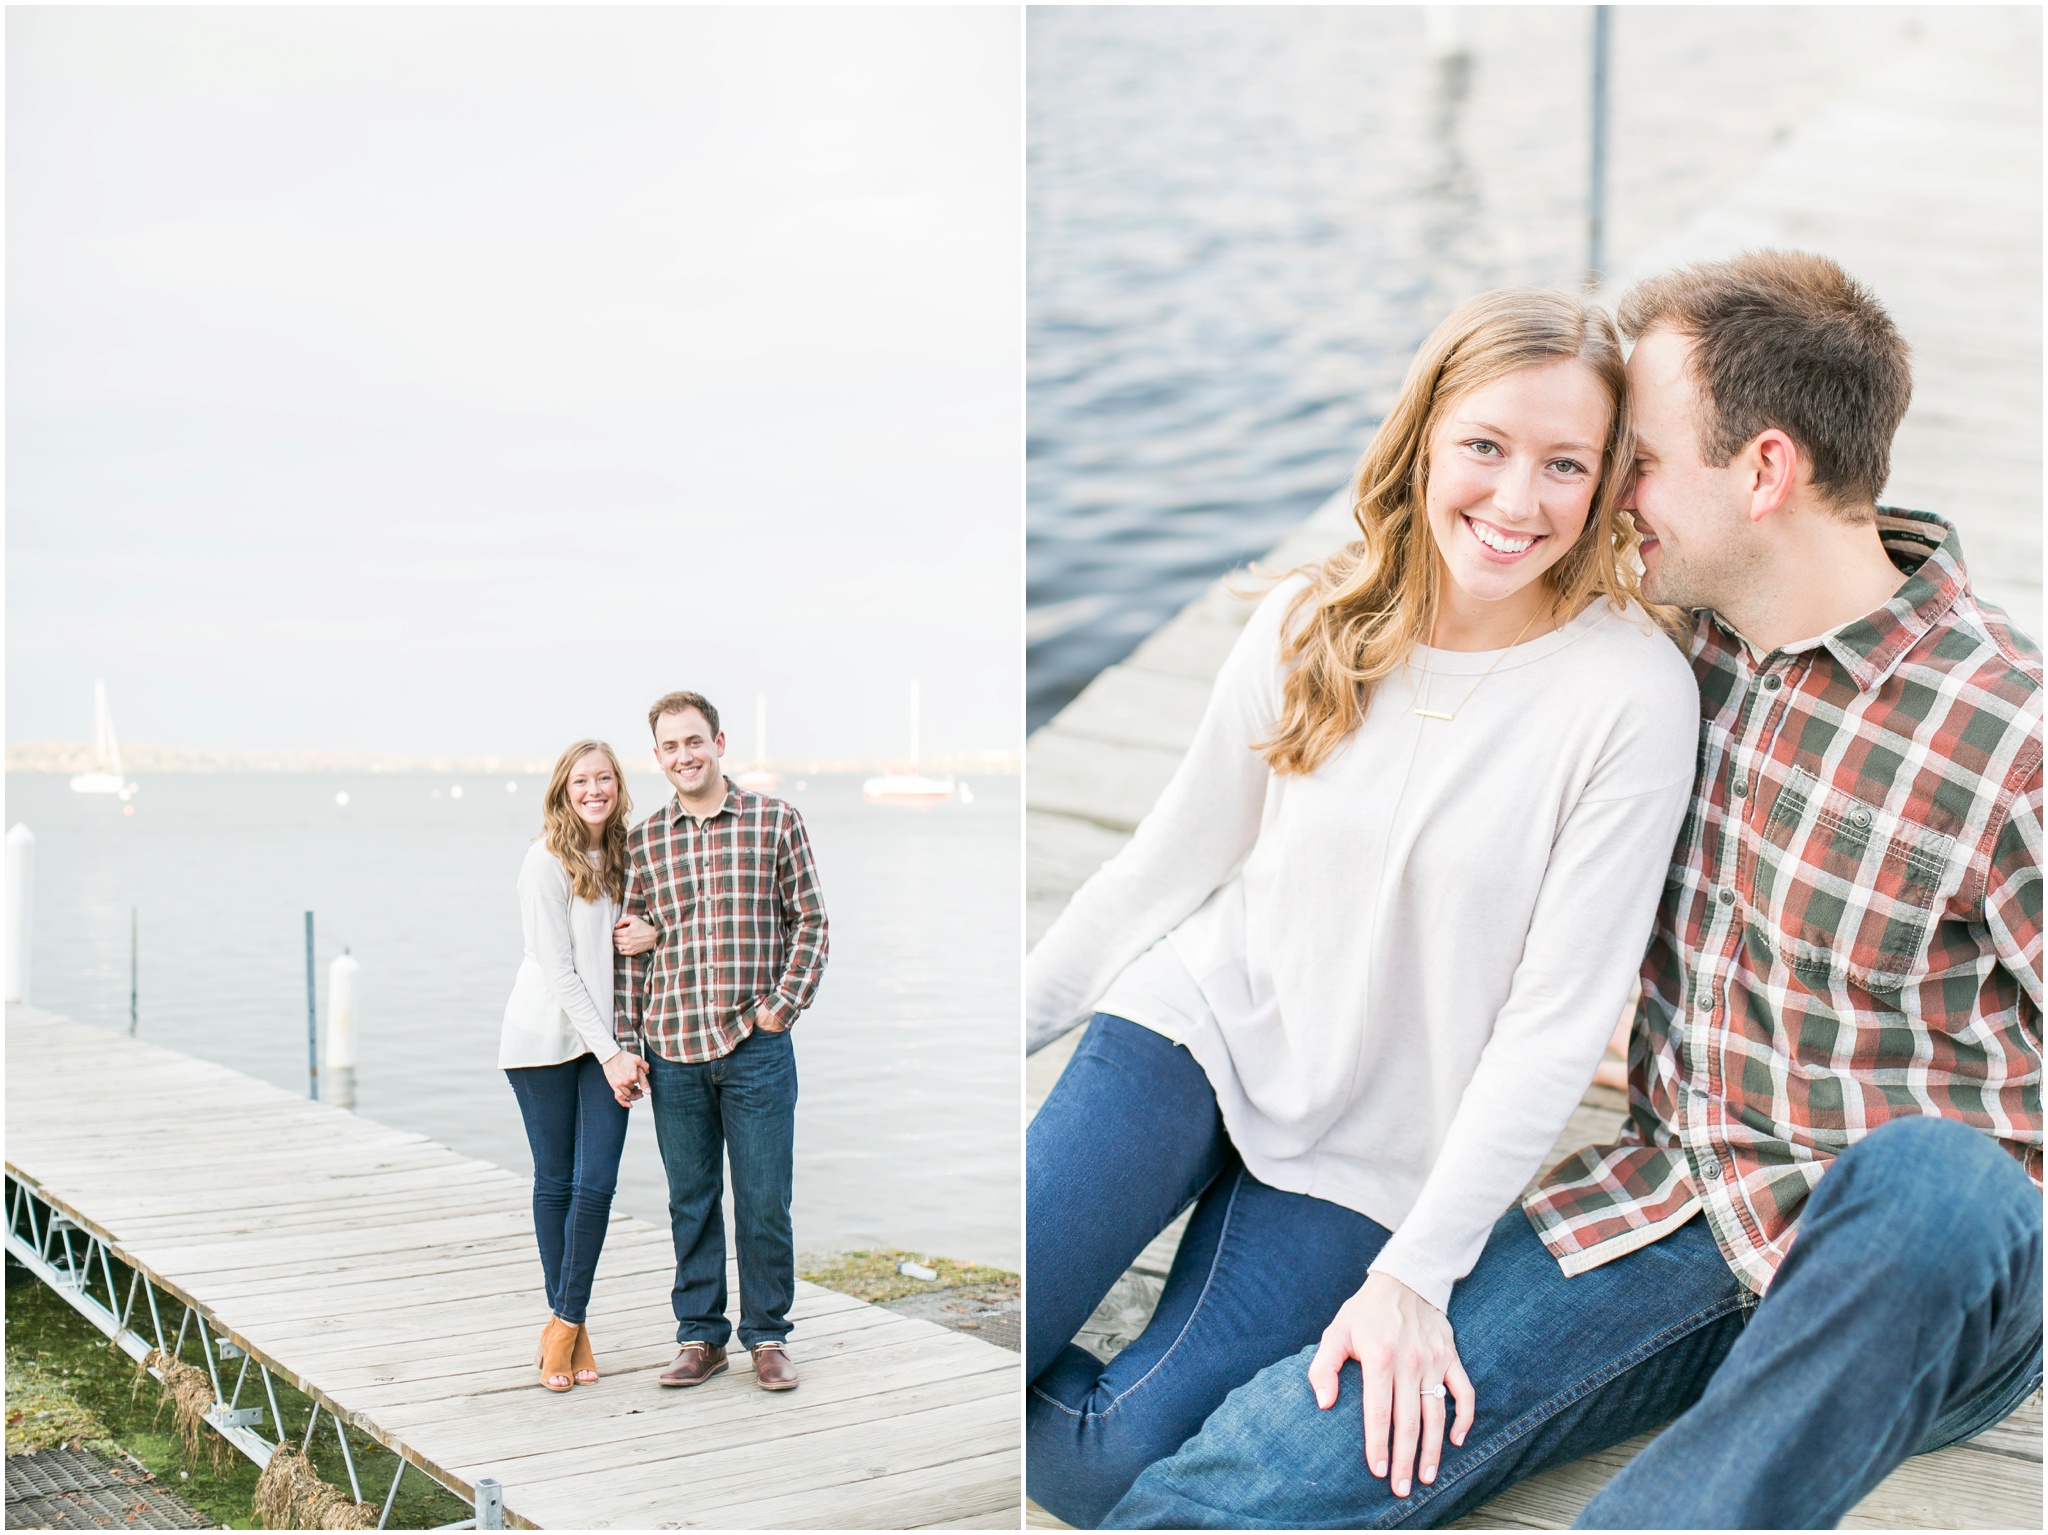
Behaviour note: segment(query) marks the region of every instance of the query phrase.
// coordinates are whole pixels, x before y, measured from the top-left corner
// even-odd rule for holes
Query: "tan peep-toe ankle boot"
[[[551,1318],[542,1331],[536,1362],[546,1389],[557,1392],[566,1392],[574,1386],[572,1356],[578,1333],[574,1325]]]
[[[593,1384],[600,1379],[586,1325],[578,1324],[571,1362],[575,1384]]]

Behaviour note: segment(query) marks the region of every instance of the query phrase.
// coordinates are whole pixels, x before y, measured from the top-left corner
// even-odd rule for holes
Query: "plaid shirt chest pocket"
[[[1824,784],[1805,768],[1793,767],[1777,790],[1755,843],[1751,904],[1764,941],[1796,979],[1819,990],[1842,978],[1864,991],[1896,994],[1926,969],[1930,934],[1957,855],[1955,839],[1879,808],[1839,788]]]

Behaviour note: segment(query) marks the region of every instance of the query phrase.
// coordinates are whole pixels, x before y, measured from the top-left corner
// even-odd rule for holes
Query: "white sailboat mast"
[[[914,679],[911,684],[911,772],[914,776],[919,771],[920,755],[920,682]]]
[[[768,759],[767,736],[767,707],[765,695],[757,695],[756,724],[756,746],[755,763],[757,768],[764,768]]]
[[[110,773],[118,777],[122,772],[117,737],[112,722],[103,679],[95,679],[95,771]]]

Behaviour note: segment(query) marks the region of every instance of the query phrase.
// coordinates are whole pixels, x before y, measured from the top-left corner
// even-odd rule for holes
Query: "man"
[[[1970,593],[1956,533],[1938,517],[1875,508],[1911,387],[1906,348],[1877,302],[1824,258],[1768,251],[1668,275],[1634,291],[1621,309],[1642,455],[1632,493],[1650,599],[1693,610],[1688,646],[1702,694],[1700,774],[1644,966],[1630,1053],[1630,1116],[1618,1145],[1578,1151],[1502,1218],[1447,1311],[1478,1406],[1444,1446],[1436,1384],[1411,1368],[1391,1437],[1364,1438],[1358,1372],[1340,1340],[1281,1362],[1233,1394],[1178,1454],[1149,1468],[1109,1517],[1114,1528],[1440,1526],[1529,1475],[1677,1419],[1584,1510],[1585,1528],[1831,1527],[1906,1456],[1968,1438],[2001,1419],[2040,1386],[2041,1371],[2041,673],[2038,649]]]
[[[786,1349],[794,1284],[794,1248],[790,1214],[796,1069],[788,1030],[813,998],[828,955],[826,918],[803,821],[789,804],[743,790],[724,777],[719,764],[726,745],[714,706],[698,692],[676,692],[659,699],[648,712],[657,761],[676,793],[672,800],[630,833],[624,910],[656,929],[655,947],[617,964],[616,1037],[646,1060],[657,1139],[667,1176],[677,1269],[672,1294],[680,1353],[659,1378],[661,1386],[693,1387],[726,1369],[729,1336],[722,1201],[724,1161],[730,1156],[742,1304],[739,1334],[762,1390],[789,1390],[799,1383]]]

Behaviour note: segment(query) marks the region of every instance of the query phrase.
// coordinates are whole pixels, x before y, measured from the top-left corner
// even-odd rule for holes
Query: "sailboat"
[[[70,785],[74,792],[97,794],[115,794],[125,801],[134,795],[136,785],[126,781],[122,769],[118,743],[107,702],[104,681],[95,679],[95,753],[92,771],[71,778]]]
[[[911,739],[909,772],[887,774],[868,779],[863,785],[863,796],[870,801],[881,802],[929,804],[951,798],[956,783],[951,775],[928,777],[919,773],[920,684],[914,679],[911,684]]]
[[[752,767],[748,771],[733,775],[733,781],[742,787],[751,791],[764,793],[776,790],[780,783],[779,775],[767,767],[767,708],[765,695],[756,695],[755,750]]]

